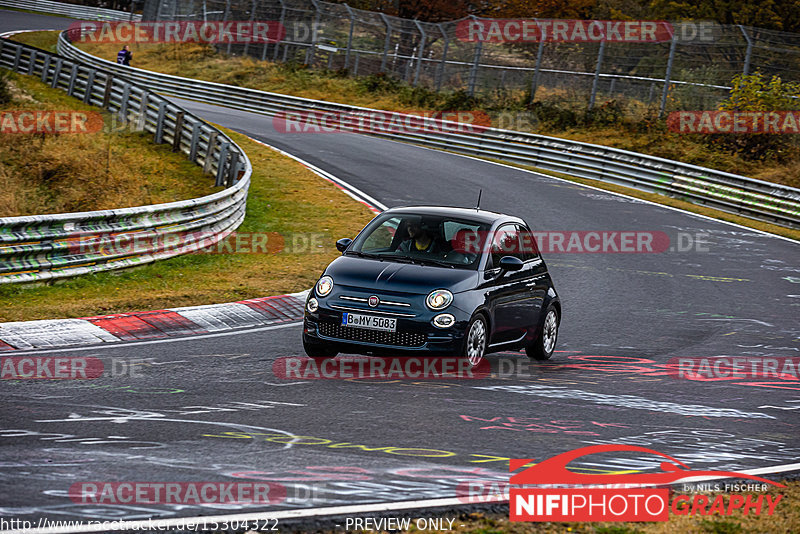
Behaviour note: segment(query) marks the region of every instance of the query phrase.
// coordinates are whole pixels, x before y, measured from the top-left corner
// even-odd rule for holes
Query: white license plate
[[[343,313],[341,325],[351,327],[368,329],[392,332],[396,332],[396,323],[397,319],[375,316],[350,313]]]

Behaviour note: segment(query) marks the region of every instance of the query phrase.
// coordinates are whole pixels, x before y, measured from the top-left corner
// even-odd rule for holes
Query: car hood
[[[326,270],[325,274],[333,276],[335,286],[348,286],[379,290],[418,294],[426,294],[435,289],[445,288],[455,293],[471,289],[477,285],[478,273],[473,270],[403,263],[345,256],[341,256],[332,262]]]

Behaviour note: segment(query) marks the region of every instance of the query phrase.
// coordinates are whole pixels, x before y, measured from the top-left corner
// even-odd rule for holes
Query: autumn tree
[[[713,20],[722,24],[738,24],[792,32],[800,32],[800,0],[761,0],[757,2],[749,0],[653,0],[650,5],[652,12],[656,17],[671,20]]]

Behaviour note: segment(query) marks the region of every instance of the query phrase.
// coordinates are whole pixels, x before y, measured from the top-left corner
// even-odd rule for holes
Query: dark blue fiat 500
[[[406,207],[387,210],[374,218],[354,239],[340,239],[336,245],[343,255],[331,263],[310,292],[306,304],[303,338],[304,350],[312,358],[330,358],[341,352],[383,356],[421,354],[463,357],[476,366],[488,352],[524,348],[531,359],[549,359],[555,347],[561,314],[560,302],[544,261],[538,252],[531,230],[522,219],[475,209],[435,207]]]

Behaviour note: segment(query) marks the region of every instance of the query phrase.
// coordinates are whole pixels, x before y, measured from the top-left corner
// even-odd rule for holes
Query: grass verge
[[[323,268],[337,255],[334,239],[354,235],[372,218],[372,213],[333,185],[324,181],[303,166],[237,133],[225,130],[250,156],[254,169],[248,199],[247,217],[238,232],[265,234],[273,241],[276,233],[284,236],[285,246],[281,252],[257,253],[199,254],[183,256],[132,269],[85,276],[46,285],[0,285],[0,321],[17,321],[53,318],[68,318],[224,302],[303,290],[311,286]],[[157,155],[180,157],[180,164],[190,166],[200,174],[199,168],[164,147],[150,144],[147,148]],[[137,145],[126,148],[137,160],[145,147]],[[323,246],[308,246],[312,239]],[[203,177],[203,184],[208,184],[208,177]]]
[[[0,216],[4,217],[39,214],[102,210],[183,200],[207,195],[221,188],[213,188],[213,179],[203,175],[202,169],[188,161],[182,154],[173,153],[167,145],[154,145],[149,134],[115,130],[104,127],[103,131],[92,133],[37,134],[7,133],[0,135]],[[98,112],[103,110],[88,105],[42,83],[34,77],[10,73],[5,81],[10,100],[0,104],[0,112],[16,110],[44,110]],[[103,119],[106,126],[111,123],[109,114],[105,113]],[[13,129],[4,118],[4,126]]]

